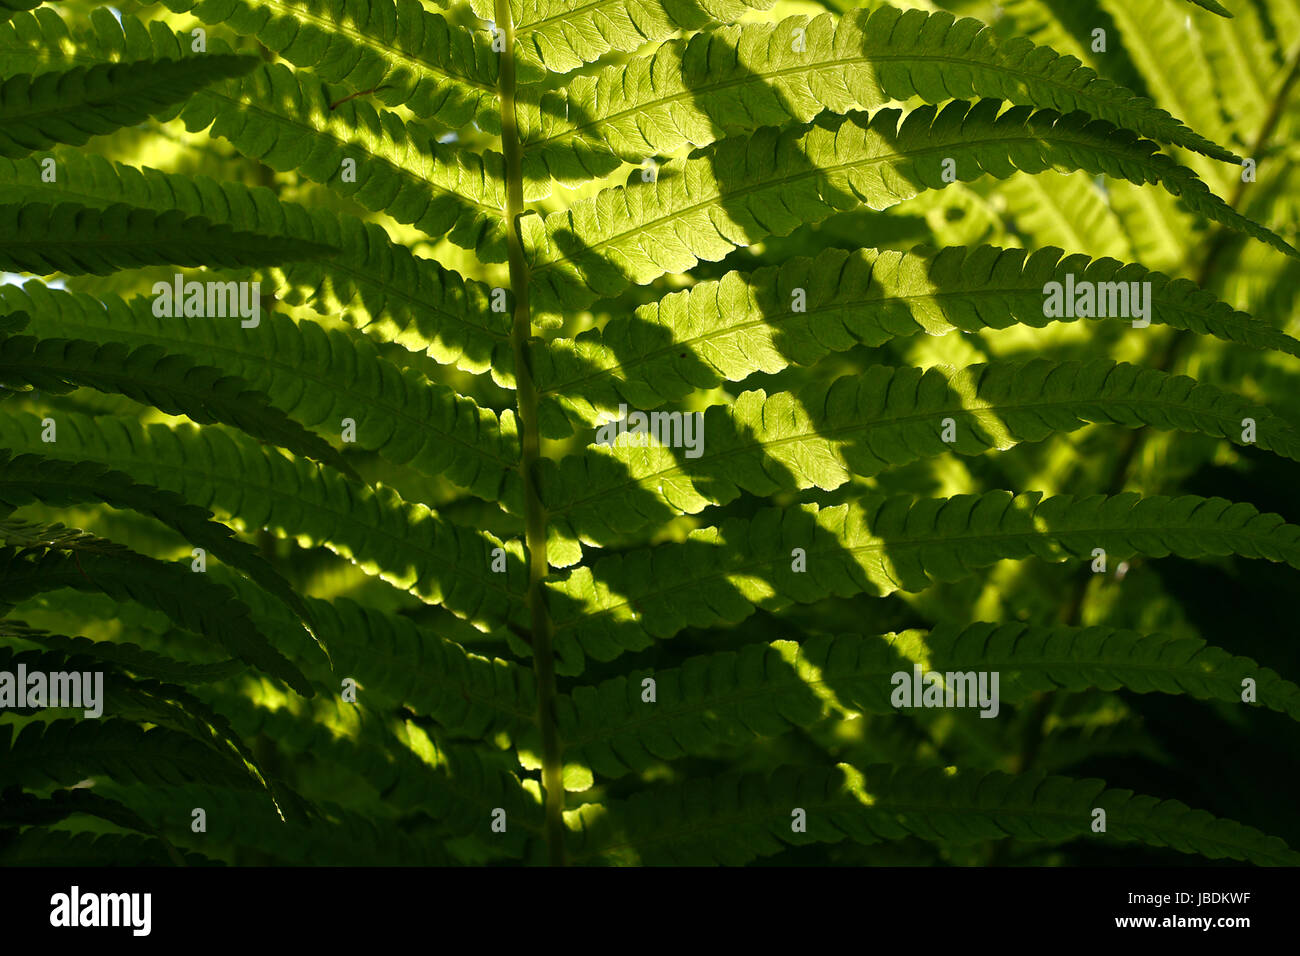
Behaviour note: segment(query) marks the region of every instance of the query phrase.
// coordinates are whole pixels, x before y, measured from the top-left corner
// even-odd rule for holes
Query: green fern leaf
[[[492,52],[486,31],[470,31],[427,9],[416,0],[238,0],[216,3],[206,0],[160,0],[174,12],[191,12],[207,25],[225,24],[238,33],[256,37],[260,43],[296,66],[309,69],[324,81],[343,84],[391,107],[405,106],[418,116],[432,118],[453,129],[476,123],[489,132],[500,133],[497,93],[498,55]]]
[[[0,301],[32,309],[34,330],[42,335],[78,336],[105,344],[81,343],[85,369],[75,379],[80,384],[119,384],[115,390],[200,423],[220,421],[299,454],[305,454],[358,478],[337,450],[296,423],[300,422],[337,436],[346,417],[355,424],[355,444],[399,464],[409,464],[429,474],[438,474],[484,498],[518,509],[521,495],[513,469],[518,459],[517,430],[513,413],[498,415],[453,390],[386,360],[364,336],[339,330],[323,331],[315,323],[296,323],[278,312],[261,316],[255,329],[208,317],[157,317],[146,297],[128,303],[108,295],[101,299],[54,290],[27,288],[0,292]],[[58,338],[38,343],[43,356],[54,352],[56,371],[72,363],[72,342]],[[182,356],[187,354],[214,367],[185,370]],[[7,371],[8,342],[0,342],[0,373]],[[175,398],[188,398],[181,389],[196,391],[199,402],[178,403]],[[126,355],[122,343],[141,344]],[[30,361],[20,348],[16,359],[21,364]],[[169,380],[181,380],[180,388],[168,389]]]
[[[648,41],[664,39],[679,30],[697,30],[713,22],[732,22],[751,10],[767,10],[774,4],[772,0],[592,0],[575,8],[558,0],[511,0],[511,15],[515,25],[519,71],[524,81],[540,79],[547,70],[563,74],[600,58],[608,52],[631,52]],[[481,19],[493,20],[496,16],[492,0],[471,0],[472,6]]]
[[[998,699],[1005,704],[1023,702],[1039,691],[1100,689],[1187,694],[1198,699],[1240,704],[1244,678],[1256,680],[1259,704],[1300,721],[1300,687],[1244,657],[1236,657],[1196,639],[1102,627],[1076,628],[980,623],[965,628],[937,627],[932,631],[882,635],[816,635],[800,643],[781,641],[687,659],[679,668],[652,671],[657,693],[653,704],[645,702],[636,675],[576,688],[558,699],[556,715],[566,762],[579,762],[601,776],[615,778],[689,755],[712,755],[725,745],[748,747],[756,736],[771,736],[814,724],[831,711],[848,715],[897,713],[891,699],[894,674],[904,673],[910,682],[914,663],[930,672],[999,672]]]
[[[66,720],[28,724],[15,736],[10,725],[0,725],[0,751],[5,755],[0,770],[0,784],[26,783],[39,785],[49,781],[69,787],[91,775],[106,774],[118,779],[162,786],[194,781],[245,789],[255,785],[239,768],[213,759],[214,751],[183,734],[159,726],[147,731],[125,720],[106,718],[94,721]]]
[[[1281,840],[1231,820],[1219,819],[1175,801],[1136,795],[1126,790],[1107,790],[1103,782],[1037,774],[1014,776],[996,772],[839,765],[835,768],[783,768],[768,778],[735,775],[643,792],[617,804],[590,805],[568,815],[576,845],[575,862],[737,864],[777,852],[786,845],[850,839],[868,844],[911,836],[957,845],[1009,838],[1034,843],[1096,838],[1161,846],[1214,859],[1229,858],[1264,865],[1296,865],[1300,857]],[[1091,833],[1093,809],[1105,809],[1108,825],[1104,838]],[[807,813],[807,833],[791,832],[792,811],[797,808]]]
[[[1151,322],[1300,357],[1300,341],[1227,305],[1187,280],[1171,278],[1136,265],[1078,255],[1062,256],[1060,248],[1044,248],[1033,253],[983,246],[974,248],[950,247],[932,256],[866,249],[851,253],[832,248],[813,258],[792,258],[780,267],[766,267],[748,275],[733,272],[639,308],[633,318],[619,318],[573,339],[557,339],[537,358],[536,377],[550,413],[545,420],[548,434],[560,438],[572,432],[566,417],[583,428],[617,411],[620,402],[643,410],[759,372],[777,372],[791,363],[809,366],[829,354],[862,345],[875,346],[923,332],[936,336],[955,330],[974,332],[1020,324],[1036,327],[1078,319],[1044,316],[1044,286],[1071,277],[1095,285],[1110,282],[1150,282]],[[796,290],[804,290],[803,311],[795,311]]]
[[[1134,555],[1196,557],[1231,554],[1282,562],[1300,570],[1300,528],[1246,504],[1187,495],[1173,498],[1132,494],[1082,497],[990,492],[919,501],[905,497],[872,496],[850,505],[761,510],[750,520],[734,519],[692,533],[686,541],[602,559],[551,585],[559,673],[581,673],[584,653],[600,661],[647,647],[686,628],[737,624],[760,607],[770,611],[827,598],[924,590],[937,581],[956,581],[1002,560],[1036,557],[1050,562],[1090,558],[1097,547],[1117,559]],[[803,571],[795,549],[803,550]]]
[[[72,833],[34,827],[21,830],[0,830],[0,862],[6,866],[69,867],[121,866],[161,866],[175,863],[174,851],[159,839],[127,834],[96,834],[85,832]],[[184,864],[190,866],[212,865],[213,861],[199,854],[187,851],[182,855]]]
[[[1161,143],[1179,144],[1219,159],[1240,161],[1233,153],[1197,135],[1165,111],[1075,61],[1021,39],[998,45],[979,21],[882,6],[873,11],[851,11],[838,19],[825,15],[724,28],[663,45],[652,55],[578,77],[560,91],[526,92],[521,119],[526,174],[572,183],[599,177],[628,162],[671,153],[684,145],[705,146],[726,133],[810,121],[825,109],[841,114],[857,109],[872,109],[916,96],[934,105],[953,99],[991,98],[1066,113],[1078,110]]]
[[[147,650],[128,642],[90,640],[83,637],[69,637],[30,627],[18,621],[4,619],[0,621],[0,635],[30,643],[72,656],[93,658],[128,673],[176,684],[199,684],[230,679],[243,673],[248,669],[242,662],[232,659],[209,664],[180,661]]]
[[[122,205],[111,206],[101,211],[72,204],[25,203],[0,205],[0,270],[47,275],[58,271],[70,275],[107,274],[120,269],[165,264],[189,266],[216,265],[232,269],[264,262],[327,255],[330,248],[306,242],[237,231],[173,211],[159,214]]]
[[[118,393],[173,414],[184,414],[199,423],[222,422],[237,427],[253,436],[329,464],[353,477],[360,477],[332,446],[300,426],[245,381],[211,366],[192,365],[184,356],[166,353],[154,343],[133,350],[113,338],[103,344],[75,339],[16,336],[0,338],[0,383],[26,383],[47,392],[59,393],[81,384],[104,392]]]
[[[664,164],[656,182],[617,188],[576,203],[567,211],[522,221],[537,296],[550,308],[578,308],[669,273],[688,270],[701,260],[714,261],[739,247],[858,206],[883,210],[928,189],[943,188],[942,160],[950,159],[953,179],[966,183],[987,173],[1004,179],[1015,170],[1080,169],[1134,181],[1158,183],[1207,218],[1242,231],[1291,255],[1300,254],[1280,237],[1245,218],[1212,193],[1192,172],[1155,151],[1155,146],[1100,121],[1014,107],[998,114],[999,102],[984,100],[974,105],[956,100],[940,111],[928,106],[909,111],[879,110],[869,118],[857,112],[780,132],[766,128],[752,136],[727,139],[686,159]]]
[[[211,425],[202,429],[144,425],[122,418],[91,418],[61,412],[58,443],[39,443],[38,418],[0,414],[0,429],[8,448],[29,448],[51,457],[110,462],[135,480],[175,492],[191,504],[237,514],[244,528],[268,528],[296,538],[302,543],[321,544],[357,564],[359,568],[431,603],[440,604],[485,630],[506,620],[522,595],[526,578],[519,541],[501,541],[491,534],[454,525],[429,507],[408,502],[383,484],[368,488],[301,459],[290,459],[240,435]],[[497,547],[502,549],[506,572],[492,572]]]
[[[43,182],[35,159],[12,161],[0,158],[0,184],[16,201],[41,203],[55,197],[101,207],[120,203],[162,211],[178,209],[242,231],[284,237],[335,249],[327,260],[288,263],[269,271],[289,287],[277,292],[290,302],[301,303],[332,316],[358,300],[366,333],[428,354],[437,361],[476,373],[491,369],[496,382],[513,388],[513,357],[509,347],[509,315],[489,308],[490,286],[466,279],[436,262],[413,255],[404,245],[394,243],[381,227],[323,209],[279,201],[271,190],[217,182],[205,176],[190,177],[110,163],[101,157],[68,153],[58,156],[66,175],[54,183]],[[1,287],[0,296],[41,297],[44,289]]]
[[[281,680],[306,697],[315,693],[302,673],[267,641],[248,617],[248,608],[234,599],[230,591],[176,565],[154,560],[131,552],[89,553],[76,555],[0,548],[0,610],[13,606],[33,596],[61,588],[103,592],[119,600],[131,600],[165,613],[178,625],[216,640],[231,654]]]
[[[85,789],[59,790],[42,799],[13,788],[0,795],[0,828],[23,826],[47,826],[77,814],[91,815],[125,828],[152,835],[153,829],[125,805]]]
[[[100,501],[118,508],[128,508],[153,517],[172,528],[192,546],[202,548],[253,578],[311,623],[310,614],[304,601],[292,587],[251,545],[236,538],[228,527],[212,520],[209,513],[167,490],[138,483],[125,474],[92,462],[65,461],[28,454],[12,455],[8,450],[0,450],[0,507],[17,508],[34,501],[63,506],[86,501]]]
[[[231,142],[240,152],[277,170],[290,170],[307,179],[325,184],[376,212],[385,212],[400,223],[411,224],[429,236],[444,236],[488,262],[505,261],[505,234],[500,214],[505,200],[503,163],[500,154],[488,152],[481,155],[464,147],[440,142],[432,127],[402,120],[395,111],[380,112],[361,100],[351,100],[332,109],[329,90],[321,83],[277,64],[263,66],[229,89],[212,89],[191,99],[180,114],[190,132],[206,130]],[[352,175],[343,175],[348,159]]]
[[[543,499],[550,514],[588,543],[606,544],[617,537],[736,499],[743,492],[765,497],[780,491],[838,488],[855,475],[866,477],[919,458],[955,453],[970,456],[1102,422],[1199,432],[1243,445],[1254,444],[1300,462],[1300,433],[1275,415],[1234,395],[1185,377],[1107,360],[1078,363],[1036,359],[1029,362],[974,365],[958,371],[874,366],[862,373],[808,386],[801,393],[744,391],[729,405],[711,407],[693,426],[699,443],[687,450],[654,444],[591,445],[582,456],[570,456],[542,471]],[[1258,439],[1243,440],[1243,424],[1254,421]],[[942,436],[948,421],[955,430],[952,442]],[[678,430],[665,433],[676,442]]]
[[[21,157],[58,143],[85,144],[91,137],[140,123],[152,114],[185,99],[201,87],[222,79],[243,75],[257,65],[257,58],[217,54],[182,60],[155,60],[81,67],[34,77],[24,73],[6,78],[0,98],[0,156]]]

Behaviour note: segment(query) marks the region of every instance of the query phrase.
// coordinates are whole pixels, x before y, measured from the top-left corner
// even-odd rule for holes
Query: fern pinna
[[[1205,595],[1263,580],[1288,590],[1300,565],[1300,527],[1269,511],[1300,455],[1293,168],[1300,11],[1292,1],[1143,0],[837,4],[816,16],[774,0],[170,0],[102,5],[0,0],[0,268],[16,276],[0,288],[0,531],[0,863],[751,863],[1064,863],[1201,858],[1293,865],[1291,809],[1204,787],[1170,721],[1183,720],[1256,760],[1300,719],[1296,651],[1259,624],[1225,627]],[[86,714],[17,675],[99,675],[103,712]]]

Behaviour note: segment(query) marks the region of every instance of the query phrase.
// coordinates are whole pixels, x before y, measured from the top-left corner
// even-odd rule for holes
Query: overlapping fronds
[[[1287,496],[1300,455],[1293,164],[1300,123],[1300,12],[1278,0],[1016,0],[959,5],[721,0],[165,0],[112,7],[0,0],[0,272],[0,383],[0,861],[8,865],[748,864],[1170,863],[1178,853],[1266,866],[1300,864],[1292,803],[1270,791],[1300,718],[1287,600],[1300,567],[1300,522]],[[102,681],[100,701],[18,695],[10,672]]]

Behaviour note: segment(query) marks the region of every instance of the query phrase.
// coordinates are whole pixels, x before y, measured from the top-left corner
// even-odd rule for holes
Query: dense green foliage
[[[1300,826],[1278,772],[1300,758],[1300,652],[1290,633],[1300,556],[1300,341],[1296,333],[1300,4],[1293,0],[775,0],[131,0],[0,3],[0,570],[0,864],[765,863],[870,865],[1299,862]],[[103,673],[102,714],[3,696],[19,673]],[[996,676],[992,698],[897,699],[927,672]],[[661,426],[660,442],[608,438],[638,413]]]

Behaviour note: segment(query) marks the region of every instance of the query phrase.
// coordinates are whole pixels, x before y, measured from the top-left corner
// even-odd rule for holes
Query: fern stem
[[[553,865],[565,865],[563,809],[565,795],[559,742],[554,713],[556,686],[551,624],[544,587],[549,567],[546,546],[546,516],[536,484],[537,463],[540,459],[539,400],[530,365],[529,346],[532,331],[529,298],[529,272],[524,259],[519,220],[524,211],[522,192],[522,156],[515,111],[516,86],[513,24],[508,0],[495,0],[496,27],[504,36],[505,49],[500,59],[499,86],[501,101],[502,148],[506,177],[506,217],[509,276],[515,301],[511,339],[514,358],[521,447],[519,470],[524,490],[525,534],[529,581],[526,595],[530,613],[532,658],[537,687],[537,719],[541,736],[543,789],[545,797],[545,836],[549,862]]]

